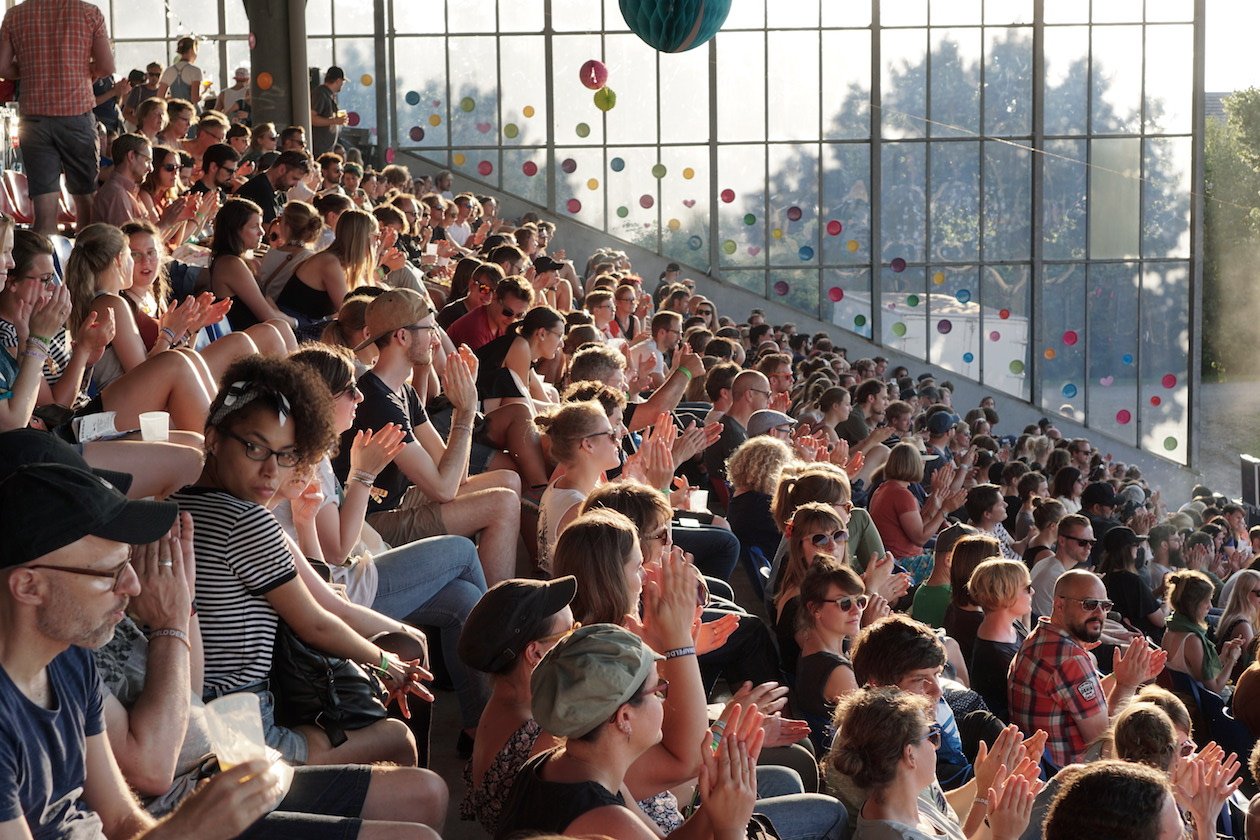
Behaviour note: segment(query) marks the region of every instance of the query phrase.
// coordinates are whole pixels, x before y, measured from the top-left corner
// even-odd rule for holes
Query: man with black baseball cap
[[[164,541],[157,564],[169,568],[179,544],[172,531],[179,508],[172,502],[130,501],[105,479],[82,467],[47,462],[8,466],[0,486],[0,508],[11,523],[0,564],[0,772],[10,783],[0,801],[0,827],[21,836],[44,837],[120,836],[154,838],[218,837],[238,834],[275,803],[265,762],[247,762],[222,775],[160,826],[140,809],[118,770],[105,730],[104,693],[89,650],[109,641],[131,598],[140,593],[139,581],[130,564],[132,546]],[[151,642],[178,648],[188,646],[186,617],[182,627],[153,628]]]
[[[1090,563],[1096,567],[1100,560],[1104,549],[1104,538],[1109,531],[1122,525],[1115,517],[1115,511],[1119,501],[1113,487],[1108,482],[1092,482],[1081,493],[1081,513],[1090,520],[1094,536],[1098,541],[1091,552]]]

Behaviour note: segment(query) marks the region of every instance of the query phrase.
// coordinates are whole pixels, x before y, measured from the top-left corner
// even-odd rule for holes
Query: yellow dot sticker
[[[436,127],[440,125],[443,119],[437,114],[433,114],[429,116],[428,121],[430,125]]]
[[[687,167],[682,170],[682,177],[687,180],[691,180],[695,175],[694,169],[690,167]]]
[[[599,189],[599,183],[598,179],[592,178],[587,181],[587,188],[593,191]]]
[[[672,218],[667,221],[667,226],[670,231],[678,231],[681,226],[680,219]]]
[[[851,239],[846,244],[847,250],[851,253],[856,253],[860,247],[857,240]]]
[[[372,75],[364,73],[361,77],[360,81],[363,86],[371,86],[374,80]]]
[[[535,111],[534,107],[530,105],[526,105],[522,110],[522,113],[525,118],[531,118],[535,115]]]
[[[460,153],[455,153],[452,157],[453,164],[457,166],[462,166],[466,162],[466,158],[464,154]]]

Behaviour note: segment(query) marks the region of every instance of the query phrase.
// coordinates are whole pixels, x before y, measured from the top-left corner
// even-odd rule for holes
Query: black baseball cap
[[[124,494],[130,489],[133,479],[132,474],[91,467],[76,449],[53,433],[36,429],[25,428],[0,433],[0,480],[4,479],[21,465],[41,463],[57,463],[89,470],[107,481]]]
[[[555,260],[545,255],[535,259],[533,263],[536,272],[540,273],[551,271],[558,271],[564,268],[564,263]]]
[[[178,513],[178,506],[175,502],[131,501],[106,480],[86,469],[57,463],[40,463],[19,466],[0,482],[0,509],[10,521],[22,525],[8,530],[5,552],[0,552],[0,568],[11,568],[37,559],[90,535],[132,545],[152,543],[170,530]]]
[[[1149,538],[1145,535],[1138,535],[1131,529],[1125,526],[1112,527],[1106,532],[1102,539],[1104,551],[1110,552],[1131,546],[1140,544]]]
[[[487,673],[504,673],[512,666],[524,648],[544,635],[549,619],[573,601],[577,588],[576,578],[570,575],[547,581],[524,579],[511,579],[500,582],[486,592],[467,616],[458,644],[458,653],[462,661],[471,668]]]
[[[1114,507],[1119,503],[1114,490],[1110,483],[1100,481],[1089,484],[1083,491],[1081,495],[1081,505],[1086,508],[1099,504]]]

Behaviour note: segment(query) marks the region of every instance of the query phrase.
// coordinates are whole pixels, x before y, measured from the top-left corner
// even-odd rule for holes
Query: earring
[[[631,730],[630,726],[628,722],[622,721],[619,725],[619,727],[623,733],[629,738],[631,734]]]

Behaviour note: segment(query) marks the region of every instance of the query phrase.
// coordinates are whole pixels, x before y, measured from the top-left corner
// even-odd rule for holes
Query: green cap
[[[651,672],[653,662],[662,659],[631,632],[612,624],[596,624],[579,628],[550,650],[531,675],[532,714],[545,731],[560,737],[582,737],[607,720],[642,687]]]

